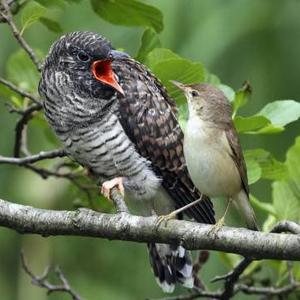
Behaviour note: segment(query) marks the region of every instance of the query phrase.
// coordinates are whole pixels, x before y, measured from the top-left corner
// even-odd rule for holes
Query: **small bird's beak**
[[[174,80],[170,80],[171,83],[183,91],[187,90],[186,89],[185,85],[184,84]]]
[[[95,78],[103,83],[108,85],[115,89],[116,90],[124,96],[125,95],[124,91],[117,81],[116,76],[113,71],[111,65],[112,60],[110,59],[104,59],[102,60],[94,61],[92,65],[92,72]]]

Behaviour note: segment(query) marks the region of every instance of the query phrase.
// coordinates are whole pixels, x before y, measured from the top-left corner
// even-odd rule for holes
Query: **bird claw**
[[[111,197],[111,190],[116,187],[123,197],[125,192],[124,189],[123,181],[123,177],[118,177],[111,180],[107,181],[106,181],[102,184],[101,191],[101,192],[107,199],[112,200]]]
[[[156,224],[157,229],[161,224],[162,223],[164,222],[166,227],[168,221],[175,218],[176,217],[176,213],[175,215],[172,211],[171,213],[167,215],[163,215],[159,216],[158,217]]]
[[[223,217],[221,218],[220,218],[218,222],[212,226],[212,227],[209,231],[209,233],[213,233],[211,234],[216,235],[223,226],[224,226],[225,222],[225,218]]]

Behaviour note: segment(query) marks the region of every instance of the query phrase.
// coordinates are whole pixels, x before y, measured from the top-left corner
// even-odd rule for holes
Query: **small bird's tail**
[[[173,293],[176,283],[179,283],[188,288],[193,288],[194,285],[193,270],[192,262],[189,251],[188,251],[181,246],[175,246],[164,244],[159,244],[149,243],[148,245],[150,260],[151,265],[157,282],[166,293]]]
[[[242,190],[233,198],[233,202],[239,212],[245,220],[248,229],[254,230],[255,231],[259,231],[259,227],[258,227],[255,214],[253,209],[251,206],[248,196],[244,190]]]

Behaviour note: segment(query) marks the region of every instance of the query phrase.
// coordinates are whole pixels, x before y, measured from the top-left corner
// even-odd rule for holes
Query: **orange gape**
[[[92,65],[92,72],[95,78],[105,84],[109,85],[115,89],[119,92],[124,95],[124,92],[122,88],[118,83],[115,78],[115,75],[111,67],[111,62],[113,61],[106,59],[102,60],[94,61]]]

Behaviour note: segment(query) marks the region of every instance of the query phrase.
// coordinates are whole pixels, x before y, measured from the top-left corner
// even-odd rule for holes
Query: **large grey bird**
[[[93,173],[109,195],[109,190],[116,185],[121,190],[124,186],[126,199],[130,198],[136,205],[143,208],[142,215],[164,214],[197,200],[201,195],[190,179],[183,154],[183,135],[176,118],[176,106],[160,82],[145,66],[130,58],[127,54],[114,50],[108,40],[97,34],[90,32],[73,32],[63,36],[53,44],[44,63],[39,91],[44,100],[45,117],[63,144],[69,155]],[[149,244],[150,261],[158,282],[167,293],[173,291],[176,281],[192,288],[193,284],[191,259],[183,247],[160,244]],[[215,223],[212,204],[206,196],[202,202],[186,210],[187,215],[199,222]]]

